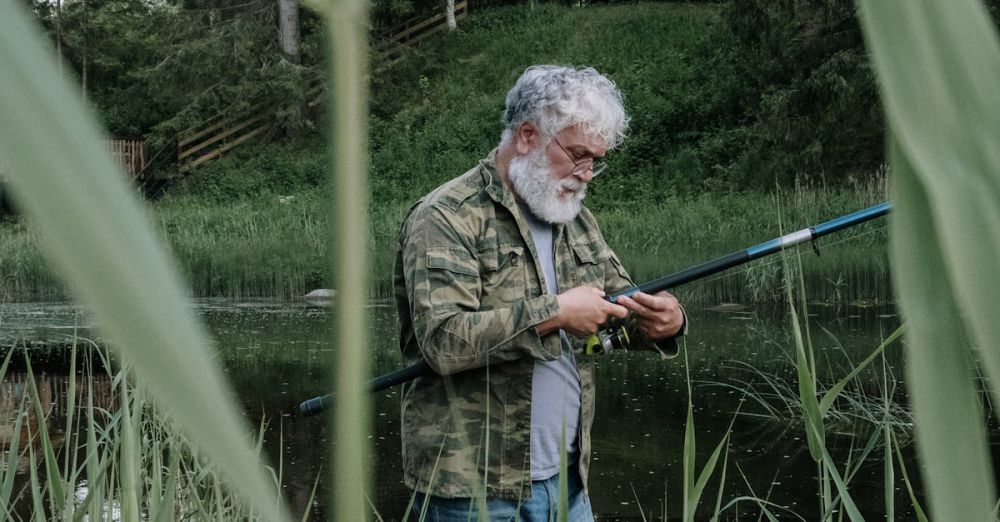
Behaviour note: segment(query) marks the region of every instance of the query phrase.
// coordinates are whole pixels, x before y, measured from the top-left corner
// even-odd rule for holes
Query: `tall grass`
[[[334,501],[334,519],[364,521],[369,515],[370,468],[368,435],[370,431],[371,403],[366,384],[368,378],[370,353],[367,346],[366,305],[368,293],[366,255],[367,235],[367,164],[368,138],[367,133],[368,89],[367,6],[364,0],[342,0],[336,2],[313,0],[313,5],[325,18],[331,49],[330,73],[334,80],[330,95],[330,106],[335,114],[330,135],[329,147],[331,152],[335,218],[333,227],[335,280],[338,290],[336,306],[336,354],[332,374],[337,403],[332,422],[336,444],[333,451]]]
[[[333,286],[324,261],[331,242],[330,221],[324,209],[328,195],[306,190],[286,197],[271,196],[220,203],[189,197],[165,199],[152,207],[160,229],[176,255],[182,274],[195,295],[240,298],[266,297],[297,298],[314,289]],[[773,195],[760,193],[712,194],[672,199],[660,205],[648,207],[627,206],[596,211],[606,237],[637,281],[648,280],[779,235],[778,219],[792,227],[806,227],[886,200],[886,192],[871,184],[843,188],[801,187],[781,197],[787,203],[781,217],[774,212]],[[891,301],[885,222],[877,222],[824,239],[818,244],[822,255],[805,261],[806,286],[813,299],[834,303]],[[40,236],[23,224],[0,224],[0,239],[11,248],[0,251],[0,294],[12,299],[59,293],[58,281],[46,267],[37,247]],[[686,302],[709,305],[724,302],[761,303],[781,302],[782,282],[776,259],[767,259],[679,290]],[[392,295],[392,268],[399,225],[412,201],[402,200],[374,203],[368,214],[368,233],[365,240],[368,276],[372,282],[365,294],[378,299]]]
[[[230,493],[216,467],[198,451],[175,422],[150,405],[143,390],[133,384],[127,370],[109,371],[95,349],[82,350],[85,363],[77,381],[74,364],[66,389],[55,390],[48,380],[37,381],[28,361],[26,373],[10,379],[25,384],[5,399],[14,411],[3,411],[16,421],[0,470],[0,505],[4,506],[3,520],[134,520],[167,521],[193,519],[202,520],[254,520],[254,512]],[[281,491],[281,467],[270,471],[273,492]],[[0,380],[10,376],[4,375],[13,350],[0,368]],[[23,472],[28,483],[19,484],[15,477]],[[259,454],[261,437],[254,450]],[[16,491],[19,485],[28,491]]]

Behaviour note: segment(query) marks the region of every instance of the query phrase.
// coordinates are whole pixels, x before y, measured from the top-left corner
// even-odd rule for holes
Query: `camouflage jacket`
[[[423,357],[437,373],[413,380],[402,387],[401,429],[404,482],[411,488],[443,497],[472,497],[480,495],[485,483],[487,496],[514,499],[530,496],[530,427],[533,365],[536,360],[549,361],[559,358],[561,345],[558,333],[539,337],[535,326],[558,313],[557,296],[546,294],[541,269],[529,229],[511,193],[494,168],[495,151],[478,166],[429,193],[413,207],[402,225],[395,262],[394,289],[402,353],[409,363]],[[633,286],[621,263],[605,242],[591,213],[585,207],[573,221],[556,227],[552,236],[559,293],[582,284],[597,287],[611,293]],[[593,365],[589,356],[577,355],[581,384],[581,416],[578,436],[580,473],[586,486],[595,403]],[[636,330],[628,328],[633,348],[657,349],[662,354],[676,354],[674,339],[654,344]]]

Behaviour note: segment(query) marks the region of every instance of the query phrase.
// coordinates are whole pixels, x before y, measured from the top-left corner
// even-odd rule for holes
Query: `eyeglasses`
[[[574,165],[574,167],[571,172],[573,175],[578,177],[584,175],[588,170],[592,170],[592,177],[596,177],[607,168],[607,164],[602,161],[594,161],[592,158],[579,161],[574,160],[572,155],[561,144],[557,138],[553,137],[553,140],[566,155]]]

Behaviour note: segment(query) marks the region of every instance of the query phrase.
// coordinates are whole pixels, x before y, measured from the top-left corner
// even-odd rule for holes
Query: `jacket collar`
[[[514,197],[512,192],[502,178],[496,167],[496,155],[499,148],[494,148],[485,159],[480,160],[480,171],[486,192],[494,201],[512,210],[516,206]]]

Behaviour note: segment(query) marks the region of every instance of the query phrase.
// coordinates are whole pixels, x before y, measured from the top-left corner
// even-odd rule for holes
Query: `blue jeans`
[[[531,496],[519,501],[491,498],[485,500],[490,522],[553,522],[557,520],[559,501],[559,475],[549,479],[531,482]],[[415,491],[413,508],[411,512],[410,520],[418,521],[426,503],[427,507],[424,522],[475,522],[479,520],[478,515],[479,502],[472,498],[446,498],[426,495]],[[569,496],[569,522],[593,522],[594,518],[589,499],[583,489],[579,475],[574,466],[569,472],[568,492]]]

